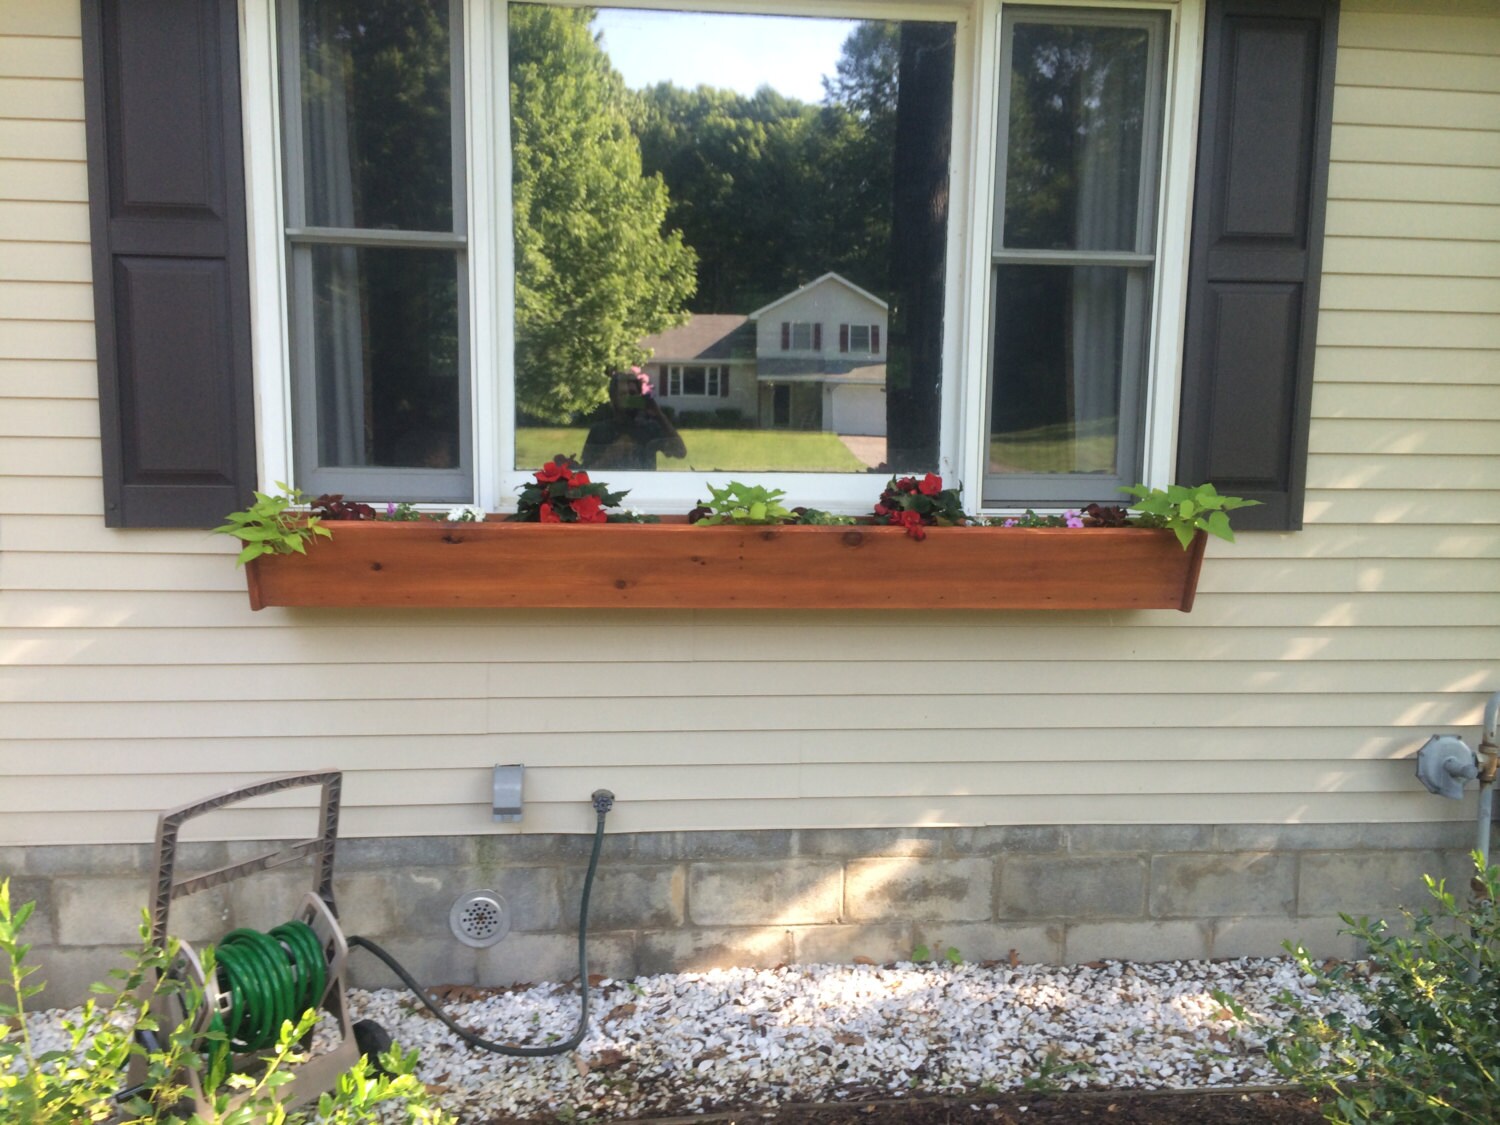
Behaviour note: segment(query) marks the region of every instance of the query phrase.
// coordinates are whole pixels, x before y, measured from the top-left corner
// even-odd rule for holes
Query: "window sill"
[[[246,566],[251,607],[584,608],[727,609],[1101,609],[1191,609],[1204,550],[1203,534],[1184,552],[1170,531],[1150,529],[1085,529],[930,528],[921,543],[909,538],[901,528],[872,526],[694,527],[683,524],[550,525],[492,522],[473,524],[350,522],[331,525],[333,539],[316,539],[305,556],[262,556]]]

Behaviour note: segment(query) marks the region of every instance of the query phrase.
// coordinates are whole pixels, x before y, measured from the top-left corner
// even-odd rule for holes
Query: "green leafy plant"
[[[306,512],[308,502],[304,493],[281,482],[276,482],[281,494],[253,493],[257,501],[247,510],[231,512],[226,517],[227,523],[212,530],[238,538],[246,544],[237,558],[238,566],[265,554],[305,554],[307,544],[314,536],[331,537],[331,531],[322,525],[321,517]]]
[[[844,526],[857,524],[858,520],[855,516],[838,515],[817,509],[799,507],[792,509],[796,524],[814,526]]]
[[[925,526],[958,526],[969,522],[962,508],[959,488],[944,488],[942,478],[936,474],[928,473],[920,480],[913,476],[891,478],[874,507],[871,521],[877,524],[904,526],[909,537],[919,541],[926,538]]]
[[[698,526],[711,526],[723,524],[750,525],[768,525],[795,522],[797,516],[781,503],[785,491],[732,481],[722,489],[709,486],[711,500],[695,509],[695,513],[707,512],[692,521]]]
[[[911,960],[916,963],[935,962],[941,961],[947,964],[955,966],[962,963],[962,957],[957,948],[952,946],[947,946],[940,957],[935,955],[931,949],[924,944],[919,944],[913,948]]]
[[[1079,528],[1086,526],[1078,511],[1070,510],[1062,514],[1040,514],[1029,508],[1020,516],[993,518],[987,521],[989,526],[997,526],[1005,528]]]
[[[1219,495],[1212,484],[1207,483],[1194,487],[1171,485],[1166,489],[1150,489],[1142,484],[1118,490],[1134,496],[1136,502],[1128,506],[1139,514],[1136,521],[1139,526],[1171,528],[1185,550],[1190,545],[1197,531],[1201,530],[1230,542],[1234,541],[1227,512],[1243,507],[1260,505],[1259,501]]]
[[[1439,880],[1424,876],[1433,905],[1419,913],[1403,910],[1408,936],[1395,935],[1386,922],[1341,915],[1349,932],[1368,945],[1368,962],[1323,964],[1313,961],[1304,948],[1288,945],[1303,973],[1313,978],[1320,993],[1351,996],[1369,1015],[1354,1020],[1331,1008],[1326,1012],[1288,995],[1282,998],[1296,1012],[1290,1029],[1269,1032],[1265,1050],[1279,1073],[1320,1099],[1325,1119],[1343,1125],[1371,1123],[1493,1123],[1500,1120],[1500,1024],[1495,1017],[1500,1008],[1500,867],[1483,868],[1476,852],[1475,894],[1464,904]],[[1258,1022],[1228,996],[1215,995],[1236,1017],[1254,1026]]]
[[[289,1069],[304,1059],[296,1048],[317,1022],[315,1010],[283,1025],[275,1048],[252,1074],[230,1072],[224,1034],[211,1031],[200,1037],[193,1030],[203,1003],[202,990],[170,974],[181,950],[174,938],[158,949],[147,942],[148,927],[141,926],[142,946],[132,955],[129,968],[112,971],[113,984],[95,983],[80,1016],[62,1024],[70,1042],[67,1050],[37,1051],[27,1022],[26,1001],[43,991],[20,934],[35,910],[32,902],[12,909],[9,879],[0,881],[0,951],[8,961],[8,1001],[0,999],[0,1121],[10,1125],[79,1125],[83,1122],[127,1121],[134,1125],[180,1125],[190,1090],[183,1079],[189,1070],[200,1074],[210,1102],[209,1114],[192,1113],[190,1125],[372,1125],[393,1120],[385,1107],[399,1105],[412,1125],[453,1125],[451,1117],[430,1104],[428,1092],[415,1074],[417,1054],[394,1047],[380,1058],[378,1068],[363,1058],[319,1098],[316,1108],[288,1111],[277,1102],[276,1091],[294,1078]],[[180,1025],[164,1028],[155,1016],[167,996],[174,996],[186,1014]],[[132,1061],[145,1078],[140,1087],[127,1089]],[[212,972],[212,950],[204,950],[204,971]],[[150,1033],[152,1046],[144,1046],[140,1032]]]

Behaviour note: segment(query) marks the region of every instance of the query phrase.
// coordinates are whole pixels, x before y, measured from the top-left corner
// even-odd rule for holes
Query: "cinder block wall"
[[[917,945],[957,949],[965,959],[1070,962],[1277,955],[1285,939],[1299,939],[1321,956],[1350,956],[1358,950],[1340,930],[1339,912],[1395,917],[1401,904],[1424,905],[1423,873],[1466,884],[1473,825],[1455,822],[1412,825],[1073,826],[649,833],[608,836],[590,908],[590,971],[618,977],[721,966],[907,959]],[[575,977],[579,894],[592,838],[583,834],[340,840],[335,889],[344,930],[375,938],[427,982],[496,984]],[[78,1002],[90,981],[104,978],[134,934],[148,895],[148,846],[0,848],[0,874],[12,874],[12,900],[39,903],[30,934],[49,985],[41,1000],[52,1006]],[[238,925],[266,929],[290,917],[311,882],[311,867],[281,868],[181,900],[172,907],[171,930],[192,941],[216,940]],[[510,908],[513,930],[500,943],[482,951],[464,946],[448,930],[449,909],[461,893],[497,890]],[[210,869],[266,851],[270,844],[190,844],[179,853],[179,875]],[[353,983],[368,986],[394,984],[394,978],[369,955],[354,954]]]

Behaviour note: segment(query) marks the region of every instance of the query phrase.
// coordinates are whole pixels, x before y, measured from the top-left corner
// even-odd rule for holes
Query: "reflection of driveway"
[[[886,460],[886,450],[887,442],[885,436],[838,435],[840,440],[852,454],[868,467],[877,467]]]

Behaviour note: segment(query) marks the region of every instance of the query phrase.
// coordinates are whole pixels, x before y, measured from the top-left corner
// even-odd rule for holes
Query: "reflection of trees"
[[[1143,29],[1018,23],[1014,31],[1006,177],[1005,245],[1014,248],[1077,248],[1080,213],[1095,202],[1085,200],[1091,178],[1109,176],[1108,192],[1114,214],[1132,218],[1123,225],[1133,236],[1137,200],[1145,95],[1147,34]],[[1091,249],[1133,249],[1133,240],[1127,245],[1087,246]]]
[[[669,197],[660,177],[642,172],[640,147],[628,124],[626,87],[590,33],[590,11],[520,4],[509,7],[516,313],[516,385],[519,410],[534,417],[561,421],[604,400],[607,370],[642,359],[638,339],[678,322],[693,290],[694,255],[677,231],[664,232]]]
[[[309,221],[321,225],[353,226],[368,229],[452,230],[452,176],[450,38],[447,0],[303,0],[299,17],[304,56],[302,76],[306,173],[315,182],[335,152],[320,117],[340,115],[347,140],[352,215],[309,214]],[[311,211],[330,209],[325,196],[312,184]]]

